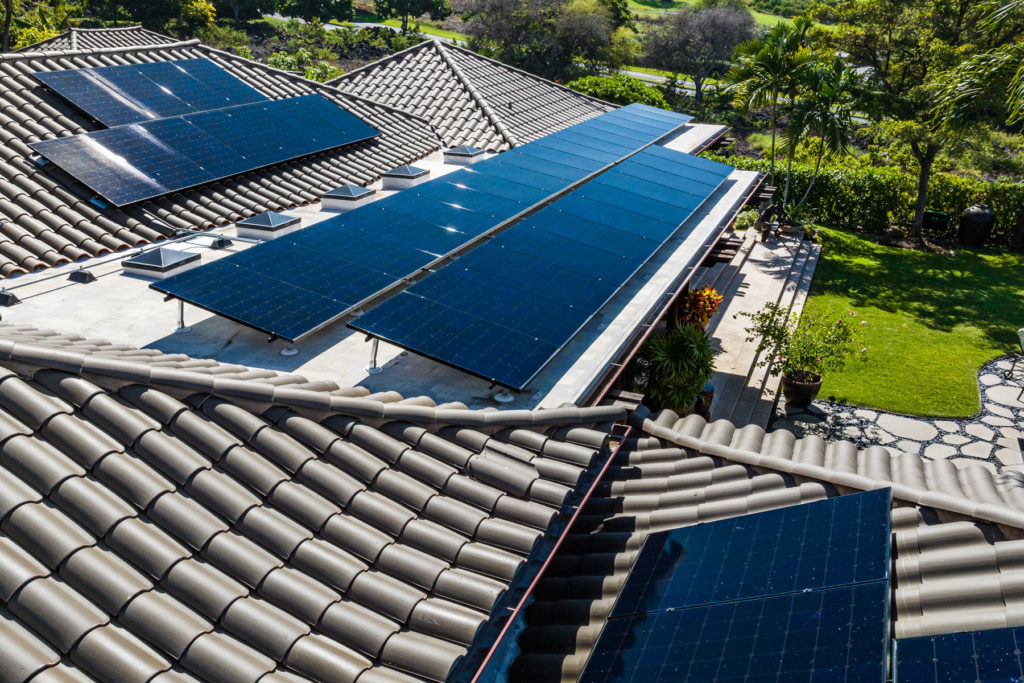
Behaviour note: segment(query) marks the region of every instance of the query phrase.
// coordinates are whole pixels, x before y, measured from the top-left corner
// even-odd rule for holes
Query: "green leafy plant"
[[[747,210],[740,212],[735,219],[733,226],[735,230],[745,230],[753,227],[759,215],[757,209],[752,208]]]
[[[819,175],[815,176],[815,164],[794,164],[791,193],[808,194],[800,215],[823,225],[877,234],[884,232],[894,225],[909,228],[913,222],[917,190],[917,178],[894,167],[855,168],[831,165],[823,166]],[[1013,230],[1014,211],[1024,200],[1024,182],[1001,180],[990,182],[940,172],[932,178],[929,193],[929,209],[947,212],[953,217],[946,235],[926,235],[931,239],[953,240],[958,216],[968,207],[978,202],[988,204],[996,212],[997,220],[991,239],[995,244],[1008,244]],[[726,163],[745,170],[769,171],[769,160],[738,156],[726,157],[705,153],[704,157]],[[780,187],[772,201],[781,201],[782,191]],[[808,193],[811,181],[817,179]]]
[[[746,328],[748,342],[757,342],[758,367],[768,366],[770,374],[775,376],[781,373],[794,382],[808,383],[818,381],[826,371],[841,370],[849,356],[866,353],[859,328],[867,323],[858,319],[855,311],[833,318],[795,314],[787,307],[777,303],[770,303],[759,312],[739,314],[751,318],[751,326]]]
[[[638,79],[619,74],[610,77],[598,76],[590,76],[577,79],[568,83],[567,86],[572,89],[608,102],[625,105],[632,103],[640,103],[664,109],[670,109],[662,92],[657,88],[646,85]]]
[[[712,345],[710,337],[699,327],[684,323],[675,328],[653,336],[641,347],[637,357],[637,378],[635,384],[636,390],[644,394],[647,405],[653,409],[671,408],[681,412],[692,406],[713,374],[716,351]]]

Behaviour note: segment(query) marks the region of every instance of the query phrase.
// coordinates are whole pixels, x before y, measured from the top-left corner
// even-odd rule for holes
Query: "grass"
[[[667,10],[678,10],[694,3],[694,0],[628,0],[628,7],[633,13],[652,14]],[[752,15],[757,23],[767,26],[772,26],[780,21],[789,24],[791,20],[777,15],[751,10]]]
[[[410,32],[418,32],[423,34],[441,37],[459,41],[468,42],[469,38],[467,35],[438,28],[431,25],[410,20],[409,25]],[[388,25],[397,28],[401,28],[401,20],[397,19],[392,19],[381,21],[377,16],[362,10],[356,9],[354,13],[354,21],[359,22],[379,23]],[[350,22],[331,21],[331,23],[348,27],[352,27],[354,23]]]
[[[814,315],[841,315],[853,309],[867,324],[863,330],[868,351],[865,360],[853,359],[843,371],[827,374],[821,395],[832,400],[901,413],[939,417],[964,417],[976,414],[980,408],[976,377],[981,364],[1016,349],[1016,330],[1024,324],[1024,256],[987,250],[958,250],[955,255],[942,255],[877,245],[860,235],[832,229],[821,229],[823,248],[805,310]]]

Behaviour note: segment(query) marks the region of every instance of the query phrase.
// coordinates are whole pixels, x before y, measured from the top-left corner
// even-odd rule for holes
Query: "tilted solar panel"
[[[646,539],[579,680],[588,683],[655,681],[868,681],[885,682],[887,667],[891,491],[880,489],[656,533]],[[975,680],[960,676],[937,680]]]
[[[209,265],[154,284],[153,288],[291,342],[324,326],[356,305],[449,254],[459,250],[490,231],[635,152],[682,127],[691,117],[633,104],[388,197],[222,260],[242,264],[270,280],[316,293],[302,329],[291,324],[279,324],[243,296],[234,301],[220,290],[231,285],[221,277],[224,265],[211,270],[211,287],[200,286]],[[309,281],[304,271],[316,269],[322,253],[371,273],[339,284],[327,279]],[[520,358],[549,354],[549,350],[532,348],[532,338],[522,337],[519,349],[496,349],[494,358],[504,353],[510,365]],[[480,326],[457,326],[447,321],[448,337],[460,341],[453,333],[461,329],[464,336]],[[310,261],[307,269],[292,255],[305,254]],[[586,137],[586,147],[571,142],[574,136]],[[307,305],[300,296],[293,303],[297,309]],[[486,340],[481,338],[475,348],[486,349]]]
[[[654,146],[639,152],[513,226],[495,238],[409,287],[402,295],[384,302],[353,321],[350,326],[412,351],[514,389],[522,389],[575,334],[694,213],[734,169],[729,166]],[[459,345],[458,330],[448,330],[450,320],[457,316],[474,324],[466,327],[468,337]],[[657,181],[641,179],[656,165],[659,169]],[[518,353],[491,353],[504,345]]]
[[[267,97],[206,58],[190,59],[81,69],[35,72],[34,76],[80,109],[108,127],[200,112],[267,100]]]
[[[977,681],[983,683],[998,683],[1024,680],[1024,628],[1003,628],[895,640],[895,683],[946,683],[952,681]]]
[[[819,681],[884,682],[887,651],[887,612],[888,582],[881,581],[850,586],[662,612],[654,612],[609,620],[580,679],[580,683],[750,683],[814,683]],[[975,679],[941,679],[945,681]]]
[[[73,176],[112,204],[121,206],[332,148],[365,140],[378,135],[379,131],[320,95],[314,94],[280,100],[264,101],[217,110],[130,124],[84,134],[32,143],[31,148]]]

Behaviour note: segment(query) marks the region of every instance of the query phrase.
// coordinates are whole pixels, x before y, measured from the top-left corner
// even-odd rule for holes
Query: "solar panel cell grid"
[[[108,126],[117,126],[267,100],[265,96],[205,58],[36,73],[35,77],[100,122]]]
[[[695,525],[649,536],[613,609],[613,616],[686,607],[888,578],[889,492],[885,489],[857,495],[843,496],[818,503],[799,505],[740,518],[729,523]]]
[[[492,316],[487,321],[547,341],[557,352],[679,228],[710,193],[696,200],[689,192],[670,190],[664,202],[649,197],[650,185],[620,174],[618,170],[638,158],[660,153],[645,149],[517,224],[499,236],[411,286],[409,291],[424,300],[448,306],[464,283],[450,272],[457,268],[470,271],[481,278],[474,292],[478,299],[493,301],[518,295],[541,300],[536,306],[520,308],[504,307],[471,307]],[[457,365],[440,350],[425,346],[426,338],[389,330],[389,340],[413,351]],[[581,269],[581,245],[592,252],[620,254],[625,262],[597,272]],[[555,301],[585,314],[578,325],[557,325],[558,334],[542,327],[542,321],[558,316],[558,308],[551,303],[545,310],[543,300]],[[390,316],[391,301],[386,301],[351,323],[351,327],[377,335],[379,319]],[[404,300],[401,307],[417,319],[409,323],[419,328],[429,324],[428,315],[445,311],[429,305],[418,311]],[[694,165],[687,163],[688,155],[672,152],[681,161],[666,182],[684,183]],[[493,381],[520,389],[525,385],[515,383],[492,367],[483,371],[469,370]],[[537,231],[550,235],[543,256],[526,245],[537,241]],[[732,171],[731,167],[713,163],[720,182]],[[532,377],[551,359],[550,355],[527,376]],[[595,259],[593,268],[608,264],[608,259]],[[632,188],[632,191],[611,186],[611,182]],[[519,235],[523,235],[525,243],[516,247]],[[565,320],[576,324],[578,315]],[[577,263],[576,269],[562,263]]]
[[[974,681],[982,683],[999,683],[1024,680],[1024,628],[1006,628],[896,640],[895,646],[895,670],[894,683],[945,683],[951,681]]]
[[[681,681],[751,682],[762,681],[884,681],[888,629],[886,604],[889,582],[879,581],[865,584],[663,612],[647,613],[608,621],[597,647],[580,679],[581,683],[677,683]],[[971,680],[962,677],[943,680]]]
[[[119,206],[180,190],[270,164],[288,160],[341,145],[360,141],[377,135],[378,131],[320,95],[307,95],[290,99],[248,104],[223,110],[121,126],[86,134],[43,141],[29,145],[36,151],[74,176],[110,202]],[[312,134],[307,129],[315,123],[300,114],[310,111],[331,112],[335,126],[317,124],[317,132]],[[226,128],[234,130],[232,136],[218,137],[217,132]]]
[[[266,244],[247,250],[259,255],[258,267],[263,275],[287,283],[300,280],[333,300],[357,303],[441,257],[607,165],[636,150],[636,145],[592,128],[585,145],[576,144],[567,136],[586,123],[508,152]],[[603,250],[586,245],[592,240],[579,233],[577,242],[558,235],[552,224],[552,233],[544,237],[538,228],[530,233],[548,248],[540,258],[510,269],[508,254],[524,255],[526,247],[501,253],[475,260],[462,256],[455,262],[463,272],[450,278],[453,294],[429,299],[421,295],[393,297],[395,314],[381,315],[376,333],[383,338],[407,340],[411,348],[458,367],[472,367],[471,371],[520,378],[533,373],[528,369],[558,349],[546,339],[562,341],[600,304],[657,244],[645,245],[634,261],[629,258],[632,243],[646,242],[616,229],[614,248]],[[346,284],[325,277],[319,287],[293,272],[302,268],[301,264],[274,256],[287,250],[287,244],[300,246],[312,255],[323,253],[391,278],[385,285],[376,277],[350,277]],[[619,121],[631,131],[643,131],[645,145],[680,127],[689,117],[663,112],[648,112],[639,104],[609,112],[608,121]],[[152,286],[210,309],[209,294],[191,289],[180,293],[175,277]],[[410,321],[403,314],[420,306],[445,319]],[[248,321],[249,309],[217,311],[234,319]],[[224,120],[204,114],[203,125],[224,128]],[[559,282],[543,279],[558,267]],[[267,320],[251,324],[268,331]],[[320,319],[305,333],[330,320]]]

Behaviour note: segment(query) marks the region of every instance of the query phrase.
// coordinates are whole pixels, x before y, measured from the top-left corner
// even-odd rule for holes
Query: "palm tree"
[[[734,90],[736,103],[745,110],[767,106],[771,106],[771,161],[770,184],[775,185],[775,156],[779,98],[785,94],[791,103],[801,74],[814,60],[814,56],[804,45],[806,34],[812,23],[809,18],[802,16],[796,18],[790,26],[779,22],[763,37],[746,41],[737,48],[734,55],[735,64],[725,77]]]
[[[975,105],[981,100],[992,97],[994,93],[1006,93],[1004,103],[1007,113],[1007,123],[1012,125],[1024,121],[1024,38],[1018,36],[1015,42],[1009,42],[984,53],[976,55],[962,63],[945,77],[940,88],[938,103],[933,112],[935,120],[939,122],[945,132],[960,136],[976,119]],[[988,33],[995,33],[1003,23],[1007,23],[1015,17],[1024,16],[1024,0],[989,0],[987,4],[991,10],[983,24]]]
[[[817,155],[814,174],[798,204],[797,209],[805,202],[819,174],[822,160],[826,153],[831,157],[842,156],[850,152],[850,139],[853,133],[852,107],[854,99],[860,87],[861,79],[856,71],[848,67],[840,57],[834,56],[819,62],[805,72],[801,97],[793,103],[784,140],[789,153],[788,163],[791,164],[796,147],[805,135],[815,135],[819,138]],[[790,182],[790,171],[787,167],[787,179],[783,202],[784,207],[788,201]]]

